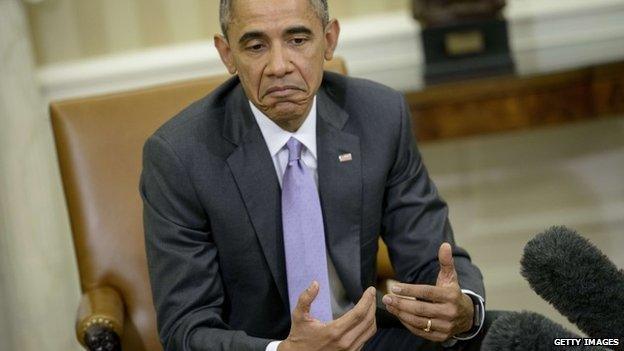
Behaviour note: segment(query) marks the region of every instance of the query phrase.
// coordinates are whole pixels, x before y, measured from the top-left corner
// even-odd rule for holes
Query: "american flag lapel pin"
[[[344,154],[340,154],[338,158],[340,162],[347,162],[352,161],[352,154],[350,153],[346,153]]]

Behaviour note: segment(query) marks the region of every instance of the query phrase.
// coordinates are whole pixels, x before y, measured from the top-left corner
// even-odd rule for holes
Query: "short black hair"
[[[231,13],[233,0],[220,0],[219,16],[220,24],[223,35],[227,37],[227,32],[229,24],[231,20]],[[329,22],[329,14],[327,0],[309,0],[317,15],[321,21],[324,28]]]

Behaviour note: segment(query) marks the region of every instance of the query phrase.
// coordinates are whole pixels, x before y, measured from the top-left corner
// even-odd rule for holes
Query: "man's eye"
[[[264,45],[259,43],[257,44],[251,45],[247,47],[247,50],[252,51],[259,51],[263,49]]]
[[[304,44],[307,40],[306,38],[293,38],[292,40],[291,38],[291,43],[295,45],[300,45]]]

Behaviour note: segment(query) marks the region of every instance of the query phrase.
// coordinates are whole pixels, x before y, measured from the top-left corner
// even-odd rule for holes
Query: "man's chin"
[[[279,101],[274,103],[269,106],[267,106],[266,113],[269,117],[278,119],[282,120],[295,119],[301,118],[308,111],[308,106],[304,103],[289,101]]]
[[[273,120],[278,121],[283,121],[296,120],[302,118],[305,113],[305,109],[300,107],[296,108],[281,108],[278,106],[269,110],[267,115]]]

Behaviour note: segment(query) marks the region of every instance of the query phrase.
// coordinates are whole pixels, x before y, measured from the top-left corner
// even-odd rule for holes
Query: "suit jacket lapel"
[[[233,175],[244,202],[261,247],[280,295],[286,306],[288,299],[285,274],[283,243],[281,224],[281,193],[272,158],[269,152],[260,130],[255,121],[247,100],[240,86],[233,93],[233,97],[227,101],[223,133],[224,137],[239,146],[230,155],[226,161]]]
[[[340,278],[350,299],[356,302],[361,296],[362,291],[360,259],[360,235],[362,219],[362,186],[361,159],[359,137],[341,130],[348,118],[348,114],[332,101],[324,90],[320,88],[317,98],[317,145],[319,192],[325,225],[328,250]],[[272,159],[260,130],[255,121],[247,100],[239,85],[233,92],[225,107],[225,117],[223,131],[223,136],[237,146],[226,160],[241,194],[251,221],[280,295],[287,309],[288,296],[286,284],[281,217],[281,192]],[[351,153],[351,161],[341,162],[338,156]]]
[[[360,143],[359,137],[341,130],[348,118],[347,113],[342,109],[321,88],[317,96],[317,142],[319,191],[325,224],[327,245],[329,252],[338,274],[351,300],[356,301],[360,298],[363,290],[361,281],[360,234],[362,219],[362,181]],[[351,154],[351,160],[345,159],[339,161],[339,155]]]

